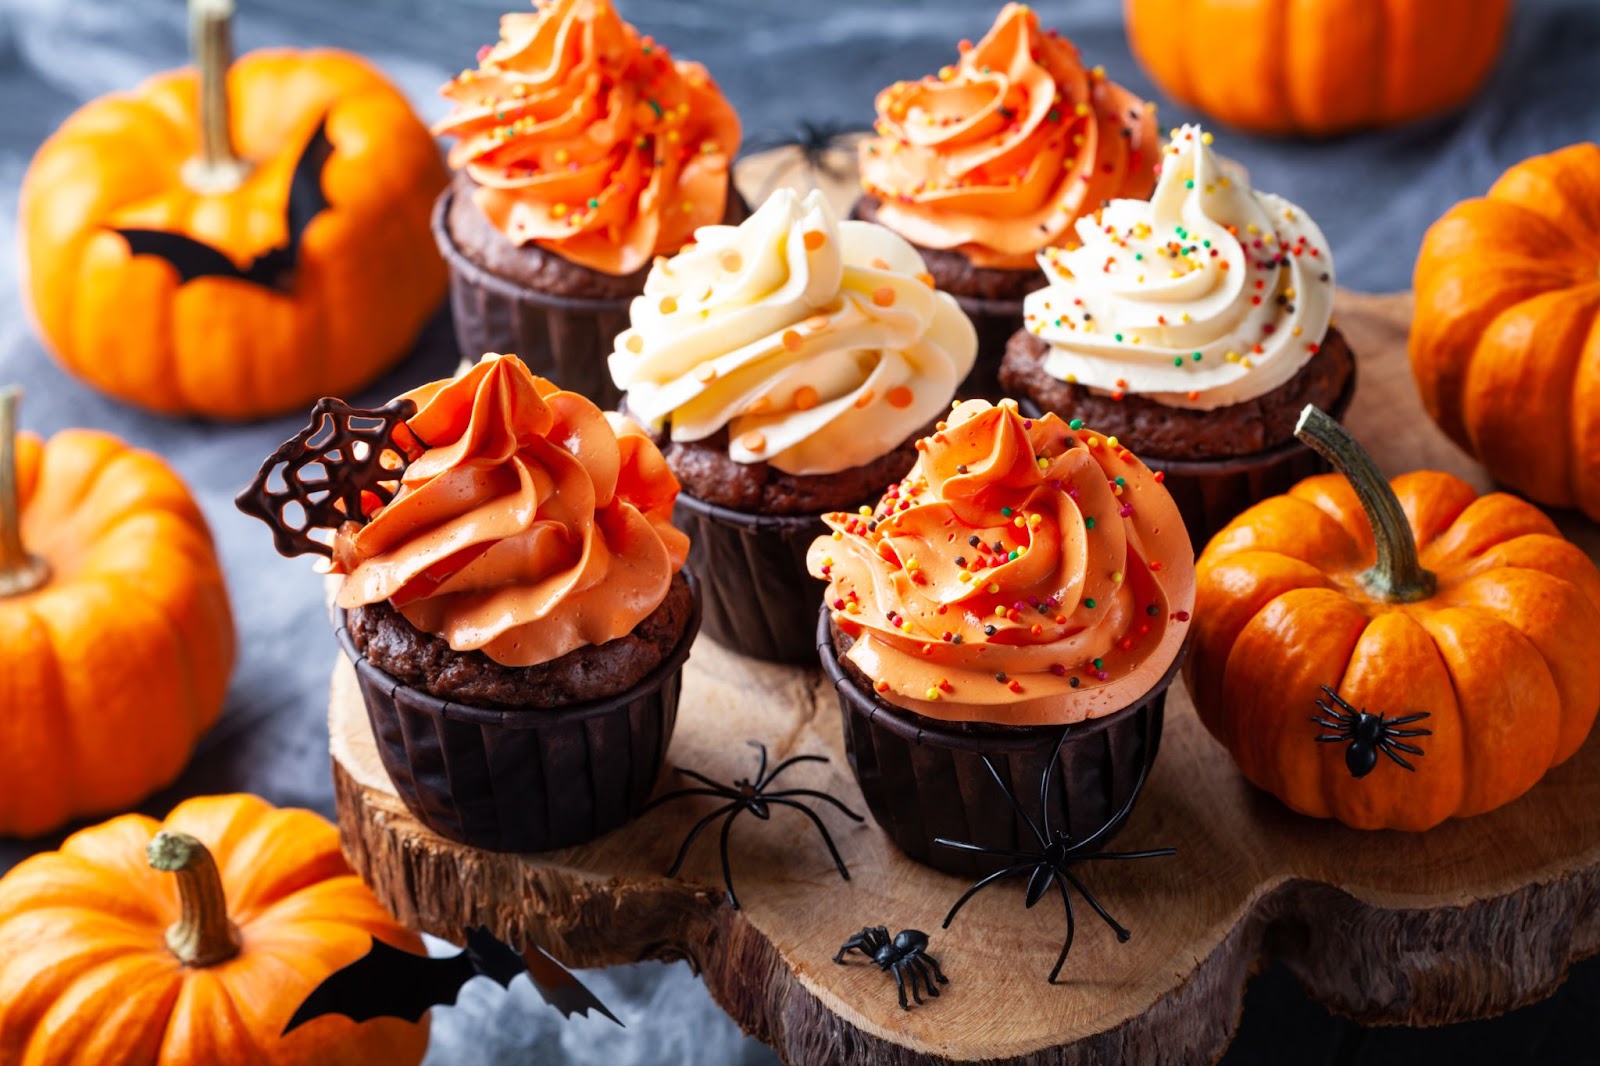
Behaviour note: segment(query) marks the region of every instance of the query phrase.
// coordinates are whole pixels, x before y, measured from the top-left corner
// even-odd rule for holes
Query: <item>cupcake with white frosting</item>
[[[820,195],[779,190],[742,225],[700,228],[692,245],[669,259],[658,259],[609,360],[627,411],[653,431],[682,487],[676,519],[695,541],[696,564],[707,574],[706,630],[733,649],[772,660],[805,662],[816,655],[812,611],[821,594],[805,570],[805,549],[822,528],[818,513],[869,504],[914,464],[916,442],[949,407],[957,386],[973,366],[977,343],[971,324],[952,298],[934,289],[921,257],[906,240],[875,224],[839,220]]]
[[[1341,414],[1353,393],[1356,363],[1331,321],[1335,272],[1326,239],[1310,215],[1281,197],[1253,190],[1243,178],[1220,165],[1209,136],[1193,125],[1173,130],[1155,192],[1149,200],[1114,200],[1096,217],[1077,222],[1075,249],[1049,249],[1038,257],[1047,284],[1025,300],[1025,327],[1013,337],[1000,371],[1003,386],[1027,405],[1091,424],[1122,441],[1164,474],[1198,546],[1239,510],[1317,471],[1316,459],[1293,439],[1294,420],[1307,403]]]

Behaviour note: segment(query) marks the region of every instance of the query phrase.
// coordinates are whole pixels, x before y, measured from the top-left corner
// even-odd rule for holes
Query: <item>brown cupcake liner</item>
[[[824,583],[811,576],[805,563],[810,544],[829,531],[818,515],[764,515],[747,513],[709,503],[681,491],[674,508],[674,524],[690,536],[690,566],[703,578],[704,631],[721,645],[744,655],[772,662],[809,665],[815,661],[816,650],[812,612],[823,597]]]
[[[1138,702],[1106,716],[1065,727],[1013,727],[949,723],[914,714],[876,697],[841,661],[835,647],[830,610],[822,608],[816,630],[818,654],[840,702],[848,760],[873,817],[895,845],[909,857],[941,871],[971,877],[992,872],[1009,861],[936,845],[937,837],[997,848],[1034,850],[1038,844],[983,763],[986,754],[1029,814],[1038,820],[1040,784],[1063,728],[1069,732],[1051,771],[1050,824],[1078,840],[1096,832],[1134,802],[1158,753],[1167,691],[1184,659],[1181,651],[1159,682]],[[1120,823],[1107,830],[1104,841],[1120,830]]]
[[[447,701],[403,683],[368,662],[354,645],[342,610],[337,613],[337,639],[353,664],[379,753],[389,777],[409,810],[430,829],[452,840],[481,849],[504,852],[543,852],[585,843],[627,823],[642,811],[656,785],[675,725],[683,669],[700,624],[698,581],[685,569],[696,604],[677,646],[650,674],[628,690],[612,697],[557,709],[498,710]]]
[[[435,202],[431,227],[437,244],[450,269],[451,307],[458,346],[463,356],[473,360],[488,352],[516,354],[535,373],[592,400],[603,409],[615,409],[622,395],[610,375],[608,361],[616,336],[628,327],[630,299],[587,299],[546,294],[501,278],[469,259],[449,233],[448,218],[453,189],[448,187]]]
[[[1192,460],[1162,459],[1139,454],[1139,458],[1152,470],[1163,472],[1163,484],[1174,499],[1198,556],[1210,539],[1238,515],[1256,503],[1286,492],[1304,478],[1331,471],[1331,466],[1316,453],[1293,439],[1262,452],[1241,457]],[[1341,421],[1351,405],[1356,387],[1357,372],[1353,362],[1351,375],[1339,397],[1328,413]],[[1019,400],[1019,409],[1026,417],[1040,417],[1042,408],[1029,397]]]

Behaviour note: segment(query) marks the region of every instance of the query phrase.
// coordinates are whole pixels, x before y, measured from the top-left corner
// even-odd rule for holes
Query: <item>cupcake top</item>
[[[1136,702],[1159,682],[1180,652],[1195,594],[1194,558],[1187,532],[1161,479],[1113,439],[1052,416],[1025,420],[1013,401],[960,403],[937,433],[918,443],[922,454],[913,470],[868,513],[837,512],[823,517],[834,532],[815,541],[807,555],[810,572],[829,583],[825,599],[839,628],[855,640],[845,657],[866,675],[882,698],[920,715],[945,720],[1011,725],[1067,724],[1112,713]]]
[[[881,92],[876,100],[878,137],[864,141],[859,152],[863,188],[882,202],[877,218],[915,243],[930,248],[961,250],[976,266],[1031,270],[1036,251],[1067,239],[1074,221],[1113,197],[1146,196],[1152,186],[1158,134],[1153,106],[1106,79],[1101,68],[1086,71],[1075,47],[1052,30],[1041,30],[1037,16],[1028,6],[1011,2],[1002,9],[991,31],[975,46],[963,41],[958,63],[922,80],[897,82]]]
[[[1106,206],[1099,219],[1081,219],[1075,228],[1082,245],[1071,251],[1047,250],[1038,257],[1049,284],[1025,299],[1025,327],[1050,344],[1043,368],[1057,378],[1113,394],[1139,394],[1173,407],[1209,410],[1257,398],[1285,384],[1316,354],[1330,324],[1334,289],[1333,263],[1323,233],[1303,210],[1275,195],[1253,191],[1244,179],[1224,172],[1210,147],[1212,137],[1191,125],[1174,130],[1162,164],[1160,180],[1150,200],[1117,200]]]
[[[608,0],[536,0],[538,12],[503,15],[498,43],[480,50],[478,69],[465,71],[441,90],[455,107],[433,130],[459,139],[448,155],[450,164],[476,181],[475,201],[495,227],[517,245],[532,242],[597,271],[621,276],[642,268],[655,254],[677,250],[696,227],[724,218],[730,166],[739,146],[740,125],[734,112],[701,64],[673,60],[665,49],[621,19]]]
[[[949,295],[936,291],[919,255],[905,240],[875,224],[838,220],[819,192],[802,198],[784,188],[739,226],[711,226],[697,230],[693,246],[656,264],[631,308],[631,327],[618,336],[609,366],[632,414],[658,428],[668,423],[673,441],[699,441],[727,428],[730,458],[743,463],[765,462],[792,475],[828,474],[869,463],[906,441],[943,412],[976,359],[975,329]]]
[[[652,441],[632,422],[534,375],[513,355],[490,355],[457,378],[430,383],[404,395],[418,407],[406,424],[423,449],[405,470],[393,499],[369,515],[366,525],[347,523],[335,533],[332,570],[344,574],[336,602],[344,609],[389,600],[415,628],[443,638],[457,651],[478,650],[506,666],[532,666],[627,634],[660,605],[687,555],[688,539],[670,524],[678,484]]]

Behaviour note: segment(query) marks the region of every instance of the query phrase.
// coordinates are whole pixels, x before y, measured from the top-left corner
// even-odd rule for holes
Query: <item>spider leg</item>
[[[737,816],[744,808],[741,804],[725,821],[720,834],[720,840],[721,864],[725,887],[726,895],[732,909],[736,910],[741,909],[733,887],[729,858],[729,839],[732,824]]]
[[[791,757],[778,764],[772,770],[759,778],[755,786],[759,790],[773,783],[778,776],[784,771],[795,764],[805,762],[820,762],[825,763],[829,761],[826,757],[812,754],[805,754]]]
[[[1001,856],[1011,858],[1028,858],[1038,855],[1037,851],[992,848],[964,842],[954,841],[943,838],[936,838],[935,843],[949,848],[977,853]]]
[[[1337,691],[1326,685],[1321,685],[1321,690],[1326,693],[1339,708],[1353,716],[1359,712],[1354,707],[1339,695]]]
[[[849,881],[848,870],[833,841],[825,825],[817,814],[809,808],[795,800],[767,798],[769,803],[791,807],[804,813],[817,828],[823,839],[842,879]]]
[[[1422,755],[1426,753],[1420,748],[1416,746],[1402,741],[1385,738],[1383,744],[1399,751],[1415,755]]]
[[[1132,852],[1101,852],[1073,855],[1071,861],[1076,862],[1099,860],[1114,860],[1141,859],[1161,857],[1168,857],[1177,854],[1177,849],[1169,847]]]
[[[767,747],[762,743],[751,739],[747,745],[757,748],[760,754],[760,761],[757,774],[755,779],[756,783],[755,787],[758,791],[765,780],[765,776],[768,757]]]
[[[1047,980],[1051,984],[1055,983],[1072,947],[1075,937],[1075,919],[1069,895],[1062,881],[1057,880],[1056,885],[1059,891],[1063,902],[1067,924],[1067,934],[1060,952],[1053,968]]]
[[[1425,729],[1414,729],[1410,730],[1400,729],[1385,729],[1385,735],[1390,738],[1407,738],[1432,735],[1432,731]]]
[[[934,975],[940,983],[949,983],[948,979],[942,972],[936,959],[925,951],[922,956],[931,967]]]
[[[1056,876],[1056,869],[1047,862],[1039,862],[1027,886],[1025,900],[1025,907],[1031,909],[1048,890]]]
[[[1332,743],[1347,742],[1353,739],[1351,736],[1344,734],[1326,734],[1319,735],[1314,739],[1319,743]]]
[[[904,980],[898,967],[892,967],[890,971],[894,977],[897,985],[898,991],[899,1004],[903,1010],[909,1010],[910,1008],[906,998],[906,992]]]
[[[1392,749],[1387,741],[1377,744],[1377,749],[1401,767],[1409,771],[1414,771],[1415,767]]]
[[[717,782],[696,771],[675,766],[675,771],[714,789],[727,793],[731,791],[726,784]]]
[[[1048,839],[1051,834],[1049,798],[1050,789],[1061,750],[1071,730],[1071,726],[1063,727],[1042,775],[1040,791],[1040,814],[1044,838]]]
[[[922,958],[914,957],[907,961],[914,969],[915,973],[920,976],[927,994],[931,997],[937,998],[940,994],[939,990],[933,983],[932,978]]]
[[[690,848],[700,833],[712,822],[717,818],[729,814],[738,808],[739,804],[733,803],[718,808],[704,817],[692,828],[680,847],[676,857],[667,872],[667,877],[674,877],[678,874]]]
[[[833,959],[834,963],[844,964],[843,956],[850,950],[857,950],[865,952],[863,946],[863,935],[867,932],[863,929],[863,933],[854,935],[842,945]]]
[[[1066,869],[1061,871],[1063,877],[1070,882],[1080,895],[1114,932],[1120,942],[1127,942],[1131,937],[1131,933],[1112,918],[1095,897],[1078,878]]]
[[[676,790],[662,795],[648,802],[640,813],[644,813],[668,802],[693,796],[710,796],[727,799],[733,799],[732,795],[725,789],[694,788]]]
[[[797,796],[804,796],[829,802],[848,817],[857,822],[863,822],[864,818],[854,812],[840,801],[829,794],[814,790],[806,789],[791,789],[770,793],[765,793],[763,798],[770,799],[783,798]]]
[[[918,1006],[924,1002],[918,985],[917,972],[909,966],[910,960],[903,959],[894,965],[894,972],[898,975],[903,973],[909,976],[907,983],[914,1001]]]
[[[1038,864],[1031,862],[1006,868],[986,876],[968,888],[952,907],[942,923],[942,928],[948,928],[959,910],[967,901],[981,889],[998,880],[1033,868]]]
[[[1048,842],[1037,823],[1025,812],[1011,788],[1002,777],[989,755],[985,754],[980,757],[1019,818],[1026,824],[1037,840],[1041,848],[1048,847]]]
[[[1325,715],[1326,719],[1311,715],[1311,720],[1328,726],[1332,728],[1338,728],[1345,726],[1354,721],[1354,717],[1345,715],[1319,699],[1315,704]]]
[[[1127,797],[1115,815],[1106,822],[1097,830],[1082,840],[1075,843],[1075,850],[1086,850],[1125,821],[1135,801],[1140,794],[1147,779],[1153,762],[1147,750],[1145,758],[1141,766],[1139,774]]]
[[[1337,731],[1347,731],[1351,728],[1349,721],[1319,716],[1309,716],[1308,720],[1325,728]]]
[[[1431,716],[1429,712],[1422,712],[1414,714],[1398,717],[1385,719],[1383,723],[1387,726],[1405,725],[1424,719]]]

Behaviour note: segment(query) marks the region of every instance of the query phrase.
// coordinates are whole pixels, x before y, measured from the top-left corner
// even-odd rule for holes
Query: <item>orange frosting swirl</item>
[[[448,155],[451,167],[465,170],[477,182],[476,203],[504,236],[518,244],[533,242],[592,269],[615,275],[632,274],[656,255],[676,252],[698,227],[723,222],[731,161],[740,145],[740,121],[701,64],[672,60],[667,50],[621,19],[608,0],[537,0],[538,12],[503,15],[498,43],[479,52],[479,68],[465,71],[441,90],[456,106],[433,130],[460,138]]]
[[[1155,107],[1105,78],[1100,68],[1086,72],[1075,46],[1052,30],[1042,32],[1036,14],[1024,4],[1010,3],[1001,11],[993,28],[975,47],[964,43],[959,61],[931,77],[892,84],[876,97],[878,137],[864,140],[859,151],[863,187],[882,202],[877,220],[924,248],[959,249],[977,266],[1032,270],[1036,252],[1069,239],[1074,221],[1112,198],[1145,199],[1154,187],[1158,150]]]
[[[431,383],[405,394],[419,409],[407,423],[427,450],[407,467],[393,500],[371,515],[366,526],[347,524],[335,538],[333,570],[345,574],[336,602],[344,609],[388,600],[417,628],[444,638],[456,651],[479,650],[508,667],[548,662],[584,645],[601,644],[628,633],[659,606],[687,555],[688,538],[670,525],[678,484],[655,445],[636,424],[534,375],[513,355],[489,355],[460,377]]]
[[[1158,683],[1180,652],[1196,590],[1192,547],[1173,500],[1154,474],[1127,450],[1090,429],[1074,430],[1054,415],[1025,420],[1010,400],[996,406],[976,399],[959,404],[939,431],[919,443],[920,460],[868,516],[843,511],[823,516],[833,532],[816,540],[807,555],[811,574],[828,581],[827,599],[838,627],[856,640],[846,657],[867,676],[884,699],[929,718],[1011,725],[1067,724],[1105,715],[1135,703]]]

